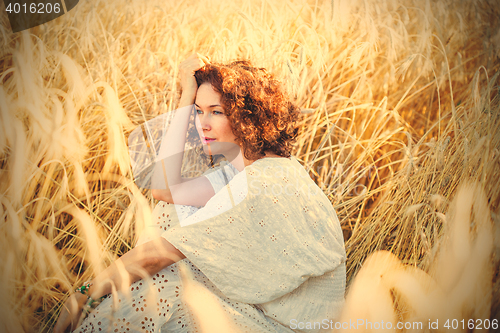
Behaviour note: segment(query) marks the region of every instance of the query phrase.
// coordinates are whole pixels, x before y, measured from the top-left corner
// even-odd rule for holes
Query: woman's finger
[[[209,64],[210,63],[210,59],[209,58],[198,53],[196,53],[199,58],[200,59],[202,60],[204,64],[203,65]]]
[[[193,72],[197,70],[210,63],[210,60],[205,56],[196,53],[194,54],[193,54],[185,60],[179,65],[179,68],[187,72]]]
[[[54,333],[61,333],[65,332],[70,324],[70,320],[69,315],[66,309],[64,307],[63,310],[61,312],[54,328]]]
[[[82,312],[83,301],[86,297],[80,294],[72,294],[64,303],[58,319],[54,328],[54,333],[62,333],[68,331],[75,328],[74,326],[77,324]],[[81,298],[79,303],[78,298]]]

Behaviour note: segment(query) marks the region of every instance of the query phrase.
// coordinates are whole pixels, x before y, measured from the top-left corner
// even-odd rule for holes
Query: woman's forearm
[[[152,180],[152,194],[155,199],[171,203],[173,203],[171,188],[182,182],[181,171],[183,154],[190,115],[192,111],[191,107],[195,101],[191,95],[182,95],[180,103],[168,131],[162,141],[158,154],[157,163]],[[168,156],[168,162],[165,160]]]
[[[169,159],[169,164],[171,164],[171,159],[183,154],[190,115],[193,111],[194,97],[193,93],[184,93],[181,97],[178,107],[175,111],[175,115],[163,140],[162,141],[158,154],[159,160],[167,156],[171,156]],[[182,155],[180,160],[182,163]]]
[[[141,279],[155,274],[162,269],[186,257],[164,238],[159,238],[138,246],[125,254],[107,268],[93,280],[88,294],[94,299],[104,296],[112,292],[113,289],[124,291],[129,288],[132,283]]]
[[[171,203],[174,203],[172,193],[172,189],[177,185],[182,183],[181,171],[186,135],[189,124],[189,119],[191,114],[194,101],[194,96],[192,92],[187,92],[182,95],[174,118],[169,126],[169,129],[162,141],[158,154],[157,163],[152,180],[152,194],[155,199]],[[168,161],[165,160],[168,156]]]
[[[175,115],[170,124],[168,130],[161,143],[157,156],[157,166],[154,173],[153,180],[153,189],[169,189],[169,187],[181,183],[181,171],[182,161],[184,154],[184,150],[187,130],[189,125],[189,119],[192,112],[192,103],[190,104],[179,108],[175,111]]]
[[[153,196],[157,199],[163,200],[167,197],[173,204],[172,195],[172,189],[183,182],[181,175],[181,170],[187,131],[189,124],[190,115],[192,114],[198,87],[194,73],[208,63],[208,59],[197,54],[193,54],[179,65],[180,82],[182,91],[180,102],[167,132],[163,139],[157,156],[155,169],[153,174],[152,185],[152,189],[157,190],[153,192]]]

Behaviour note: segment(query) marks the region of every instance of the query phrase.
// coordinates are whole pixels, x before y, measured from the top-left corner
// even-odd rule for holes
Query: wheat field
[[[371,318],[392,321],[441,319],[500,319],[500,185],[500,8],[495,0],[383,0],[199,1],[83,0],[71,11],[56,20],[20,33],[12,33],[4,9],[0,26],[0,268],[0,332],[50,332],[67,294],[131,248],[150,218],[154,202],[149,193],[138,188],[133,181],[127,147],[127,135],[141,123],[174,108],[179,97],[178,64],[194,51],[221,62],[244,58],[279,75],[302,110],[300,132],[294,154],[333,203],[342,224],[348,258],[348,286],[346,306],[341,318]]]

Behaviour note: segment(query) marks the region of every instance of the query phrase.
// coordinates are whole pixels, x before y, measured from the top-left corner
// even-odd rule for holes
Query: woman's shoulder
[[[328,214],[333,214],[333,207],[328,198],[320,187],[316,184],[302,164],[294,157],[288,158],[263,158],[252,163],[246,172],[248,179],[249,192],[252,196],[261,197],[264,199],[269,197],[274,200],[285,199],[282,201],[290,204],[307,206],[307,210],[313,207]]]
[[[275,178],[279,176],[300,177],[300,178],[309,177],[304,167],[300,164],[296,158],[292,156],[293,157],[288,158],[284,157],[268,157],[262,158],[254,162],[249,166],[245,168],[246,172],[251,176],[254,175],[258,177],[268,177]]]

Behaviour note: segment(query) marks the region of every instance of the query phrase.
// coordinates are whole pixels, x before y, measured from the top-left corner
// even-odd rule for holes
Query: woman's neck
[[[236,155],[232,155],[232,157],[230,154],[226,155],[225,156],[232,165],[240,172],[247,166],[253,163],[255,161],[251,161],[245,158],[244,155],[240,149]]]

